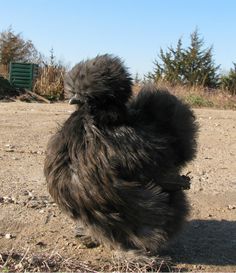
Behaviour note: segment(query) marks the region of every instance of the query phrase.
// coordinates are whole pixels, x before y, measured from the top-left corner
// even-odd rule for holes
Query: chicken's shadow
[[[188,222],[185,228],[182,232],[169,246],[165,253],[166,254],[172,257],[173,262],[178,263],[198,264],[209,265],[236,265],[236,221],[229,221],[221,220],[223,221],[211,220],[193,220]]]

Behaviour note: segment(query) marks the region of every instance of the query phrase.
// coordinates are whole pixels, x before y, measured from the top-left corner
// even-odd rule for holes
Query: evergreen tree
[[[162,61],[162,64],[158,63],[157,59],[154,63],[156,67],[155,72],[155,76],[156,74],[155,80],[163,80],[167,81],[172,84],[178,84],[182,82],[183,60],[183,56],[182,41],[180,37],[175,50],[172,46],[169,47],[167,52],[164,52],[163,49],[160,49],[160,57]]]
[[[236,95],[236,63],[233,63],[233,65],[234,67],[230,69],[230,72],[226,75],[222,76],[220,82],[221,88],[222,88],[228,91],[233,95]]]
[[[196,85],[197,86],[204,86],[212,88],[217,86],[219,82],[219,75],[216,73],[220,66],[215,66],[213,59],[212,53],[213,49],[212,47],[203,49],[204,43],[203,39],[201,39],[199,35],[198,30],[195,30],[191,35],[191,43],[189,47],[185,50],[183,55],[184,63],[184,76],[183,78],[185,83],[192,86]]]
[[[190,45],[187,49],[183,49],[182,44],[182,39],[180,38],[175,49],[171,45],[165,53],[162,48],[160,49],[159,60],[154,60],[154,72],[150,74],[149,73],[149,77],[156,82],[162,80],[166,81],[173,85],[180,84],[188,85],[192,86],[194,85],[208,87],[217,87],[219,80],[219,76],[217,73],[219,66],[215,66],[212,56],[212,47],[205,49],[203,49],[204,44],[203,39],[199,38],[198,30],[195,30],[191,35],[191,41]]]
[[[55,66],[55,60],[56,62],[53,46],[50,51],[50,64],[51,66]]]
[[[139,73],[136,73],[134,79],[134,83],[135,85],[139,85],[141,82],[142,81],[139,75]]]

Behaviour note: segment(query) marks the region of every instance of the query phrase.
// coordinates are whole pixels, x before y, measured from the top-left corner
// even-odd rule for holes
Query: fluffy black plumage
[[[72,97],[71,102],[78,105],[76,110],[69,118],[58,132],[49,140],[44,170],[50,193],[62,210],[78,221],[84,232],[95,240],[112,246],[116,248],[155,252],[180,229],[188,213],[188,205],[183,189],[189,188],[189,180],[179,174],[182,167],[194,157],[196,149],[196,137],[197,127],[193,113],[189,107],[167,92],[157,90],[152,86],[148,85],[143,88],[137,97],[131,97],[131,91],[132,83],[130,75],[120,59],[109,55],[103,55],[78,64],[69,72],[65,81],[65,86],[68,96]]]

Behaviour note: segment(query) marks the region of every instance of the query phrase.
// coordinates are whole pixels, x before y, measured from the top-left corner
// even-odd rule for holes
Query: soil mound
[[[0,100],[7,100],[15,97],[19,95],[19,91],[18,91],[11,85],[9,81],[0,75]]]

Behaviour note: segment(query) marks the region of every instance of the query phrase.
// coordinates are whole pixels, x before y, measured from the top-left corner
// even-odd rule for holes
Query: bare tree
[[[3,64],[7,65],[11,62],[13,61],[28,62],[34,62],[36,63],[40,62],[41,58],[40,54],[35,47],[31,40],[26,40],[23,38],[21,33],[15,34],[15,33],[12,29],[12,27],[9,27],[8,29],[0,33],[0,63]]]

